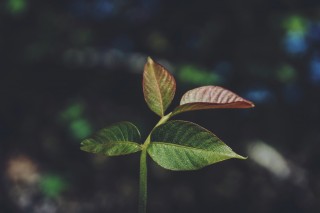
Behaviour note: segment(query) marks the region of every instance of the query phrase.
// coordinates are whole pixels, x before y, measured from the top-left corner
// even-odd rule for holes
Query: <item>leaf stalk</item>
[[[147,199],[147,158],[146,160],[147,154],[146,149],[142,150],[140,158],[140,169],[139,188],[139,213],[146,213]]]
[[[142,150],[140,158],[140,168],[139,187],[139,213],[146,213],[147,203],[147,148],[150,143],[151,134],[155,128],[162,124],[166,123],[170,118],[172,114],[172,112],[162,117],[152,130],[146,139],[143,145],[142,146]]]
[[[142,145],[142,150],[146,150],[148,146],[150,143],[150,141],[151,135],[154,129],[160,125],[166,123],[171,117],[173,115],[171,111],[170,113],[162,117],[159,121],[154,127],[151,131],[150,133],[143,144]]]

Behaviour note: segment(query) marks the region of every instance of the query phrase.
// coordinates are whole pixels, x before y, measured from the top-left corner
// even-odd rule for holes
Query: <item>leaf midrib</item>
[[[96,144],[91,143],[93,144],[83,145],[84,146],[97,145],[101,145],[106,146],[116,144],[128,144],[133,145],[137,147],[140,147],[141,149],[141,145],[135,142],[129,141],[109,141],[105,143],[100,143],[96,142]]]
[[[152,65],[152,70],[151,74],[152,73],[154,78],[156,82],[156,86],[159,93],[159,98],[161,103],[160,108],[161,106],[161,116],[165,115],[164,114],[164,112],[163,99],[162,101],[163,97],[161,93],[160,87],[160,83],[158,81],[155,71],[154,67]]]
[[[195,147],[188,146],[171,143],[163,142],[153,142],[149,145],[153,146],[151,145],[161,144],[169,146],[173,146],[181,148],[188,149],[195,151],[208,152],[213,153],[211,152],[216,152],[222,155],[221,153],[216,151],[203,149]],[[225,156],[232,156],[230,155],[222,154]],[[230,149],[229,147],[230,151],[232,151],[231,148]]]
[[[236,102],[221,103],[205,102],[191,102],[185,103],[181,105],[180,104],[177,108],[187,105],[196,104],[202,104],[217,105],[225,105],[237,103],[247,103],[244,101],[234,101]]]

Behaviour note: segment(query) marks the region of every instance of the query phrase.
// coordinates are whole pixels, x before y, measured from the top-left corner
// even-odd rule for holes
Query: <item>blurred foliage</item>
[[[297,32],[306,33],[308,29],[308,24],[306,19],[301,16],[295,15],[287,17],[284,21],[283,27],[288,31],[292,31]]]
[[[295,79],[296,81],[297,76],[296,76],[297,74],[295,70],[292,66],[288,65],[282,65],[277,71],[277,76],[278,80],[284,83],[289,83],[294,81]]]
[[[40,188],[43,193],[47,196],[52,198],[56,198],[66,189],[67,185],[67,183],[60,177],[56,175],[46,175],[42,177],[40,181]]]
[[[25,11],[27,6],[27,0],[7,0],[6,6],[8,11],[13,15],[18,15]]]
[[[180,68],[178,75],[179,80],[183,83],[200,86],[201,85],[218,85],[221,83],[221,79],[220,76],[213,72],[210,72],[206,70],[203,70],[191,65],[185,65]]]
[[[90,122],[85,118],[84,117],[84,112],[85,108],[83,103],[79,102],[72,104],[65,109],[65,110],[61,112],[60,117],[63,122],[69,125],[69,129],[71,133],[71,134],[75,139],[80,140],[91,135],[92,133],[92,127]]]
[[[66,121],[70,121],[75,120],[79,118],[83,115],[84,109],[84,105],[80,103],[76,103],[72,105],[71,105],[64,111],[60,114],[62,120]]]

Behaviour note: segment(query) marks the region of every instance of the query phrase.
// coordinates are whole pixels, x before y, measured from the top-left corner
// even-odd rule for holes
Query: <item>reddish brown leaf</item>
[[[255,107],[253,103],[243,98],[228,90],[218,86],[205,86],[196,88],[185,93],[182,98],[180,102],[180,106],[179,106],[173,111],[173,115],[188,111],[197,110],[209,109],[224,108],[250,108]]]
[[[144,97],[150,109],[157,114],[162,117],[165,111],[173,100],[176,89],[176,83],[174,77],[161,65],[155,62],[148,56],[148,60],[144,67],[143,80],[143,87]]]

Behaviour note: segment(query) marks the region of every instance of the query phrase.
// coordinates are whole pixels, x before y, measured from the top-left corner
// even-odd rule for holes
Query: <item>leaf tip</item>
[[[87,144],[89,140],[90,139],[86,139],[82,141],[81,140],[80,145],[83,146],[87,145]]]
[[[155,62],[153,60],[149,55],[147,58],[147,63],[151,64]]]
[[[247,155],[246,157],[240,156],[242,155],[237,155],[237,157],[235,158],[242,160],[247,160],[248,159]]]
[[[248,108],[254,108],[255,106],[256,105],[252,102],[247,100],[247,102],[246,100]]]

